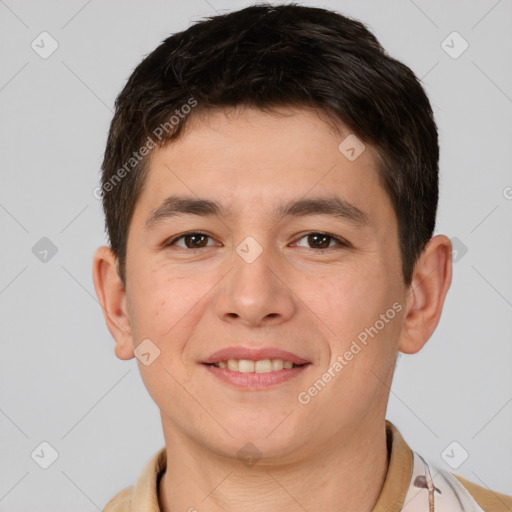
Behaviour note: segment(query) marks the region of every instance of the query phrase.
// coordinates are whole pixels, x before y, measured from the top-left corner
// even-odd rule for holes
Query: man
[[[117,100],[104,159],[101,190],[110,246],[98,248],[93,263],[94,282],[119,359],[137,358],[144,383],[160,410],[166,446],[152,457],[135,486],[123,490],[107,504],[105,511],[375,511],[512,511],[512,498],[484,489],[440,469],[412,451],[385,415],[397,353],[418,353],[436,328],[451,279],[451,245],[447,236],[433,236],[438,198],[438,135],[428,98],[411,70],[387,55],[372,34],[360,23],[324,9],[289,6],[254,6],[206,20],[168,38],[136,68]]]

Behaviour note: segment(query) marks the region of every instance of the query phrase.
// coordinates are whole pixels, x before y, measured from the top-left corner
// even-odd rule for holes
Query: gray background
[[[169,34],[185,28],[202,17],[250,3],[219,0],[124,2],[91,0],[45,1],[0,0],[2,63],[0,67],[0,124],[2,137],[0,208],[2,243],[0,274],[1,381],[0,394],[0,511],[97,511],[118,491],[135,481],[148,459],[164,444],[158,411],[142,384],[135,360],[124,362],[117,359],[94,292],[91,274],[92,255],[96,247],[105,243],[100,201],[93,198],[115,97],[138,62]],[[512,70],[512,1],[339,1],[306,3],[332,8],[366,22],[390,54],[406,63],[423,81],[433,106],[441,135],[441,197],[437,231],[458,239],[454,278],[439,328],[420,355],[401,356],[390,397],[388,414],[412,448],[440,466],[494,490],[512,494],[512,324],[512,233],[510,222],[512,203]],[[43,30],[49,32],[60,47],[45,60],[30,47]],[[60,454],[48,469],[42,469],[30,455],[45,440]],[[459,58],[450,57],[440,44],[455,30],[470,44]],[[42,237],[48,237],[59,251],[43,263],[31,250]],[[458,444],[448,450],[451,463],[460,462],[465,449],[470,456],[454,471],[441,454],[455,440]],[[461,41],[454,40],[452,52],[461,48]]]

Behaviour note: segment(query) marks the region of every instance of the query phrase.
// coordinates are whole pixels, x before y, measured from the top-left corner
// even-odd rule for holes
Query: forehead
[[[380,185],[377,167],[377,156],[373,147],[361,141],[342,124],[336,129],[315,111],[308,109],[284,108],[270,114],[250,107],[233,110],[210,111],[192,116],[180,137],[163,147],[152,151],[145,185],[137,206],[150,212],[170,195],[183,195],[222,200],[229,211],[267,208],[270,214],[279,200],[285,202],[298,197],[337,195],[368,214],[371,221],[371,211],[387,200],[387,195]]]

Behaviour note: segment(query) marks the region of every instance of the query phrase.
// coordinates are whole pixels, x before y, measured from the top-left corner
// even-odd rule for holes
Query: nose
[[[233,255],[232,262],[233,266],[219,286],[215,300],[216,315],[225,322],[255,327],[261,327],[279,324],[288,320],[296,313],[297,305],[293,292],[289,286],[284,266],[280,263],[278,255],[273,254],[271,250],[264,250],[255,261],[247,262],[237,254]]]

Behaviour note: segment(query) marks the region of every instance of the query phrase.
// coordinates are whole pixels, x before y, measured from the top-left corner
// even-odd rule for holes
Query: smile
[[[293,363],[277,359],[278,360],[260,360],[256,361],[246,360],[235,360],[221,361],[217,363],[204,364],[202,365],[209,373],[222,382],[243,390],[250,391],[256,391],[274,387],[284,383],[296,377],[307,369],[312,363],[306,363],[298,365]]]
[[[220,368],[226,368],[232,371],[237,371],[243,373],[266,373],[278,371],[285,369],[291,369],[302,365],[295,364],[290,361],[286,361],[282,359],[263,359],[255,361],[246,359],[230,359],[225,361],[220,361],[217,363],[213,363],[210,365]]]

